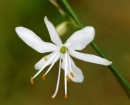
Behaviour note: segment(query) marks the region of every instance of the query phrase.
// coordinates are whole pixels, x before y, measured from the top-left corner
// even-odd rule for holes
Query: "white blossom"
[[[89,26],[77,31],[70,36],[67,41],[63,44],[53,24],[45,17],[44,20],[50,35],[51,40],[53,43],[46,42],[44,41],[35,34],[35,33],[28,29],[20,26],[21,27],[16,27],[16,32],[21,39],[28,45],[38,52],[41,53],[51,52],[49,55],[45,56],[39,61],[35,64],[35,69],[39,71],[32,77],[31,78],[31,83],[33,83],[33,79],[37,77],[44,69],[46,67],[49,65],[51,65],[50,66],[43,76],[42,78],[45,79],[45,77],[51,69],[55,63],[59,60],[60,60],[59,65],[59,70],[56,88],[55,92],[52,97],[53,98],[55,97],[58,91],[59,86],[61,67],[64,71],[64,75],[65,91],[65,99],[67,99],[67,81],[71,80],[70,79],[74,82],[76,82],[80,83],[83,81],[84,77],[81,70],[75,64],[70,55],[78,59],[82,60],[86,62],[89,62],[97,64],[105,65],[107,66],[113,63],[103,58],[93,55],[89,54],[85,54],[77,51],[78,50],[82,50],[94,39],[95,31],[93,27]]]

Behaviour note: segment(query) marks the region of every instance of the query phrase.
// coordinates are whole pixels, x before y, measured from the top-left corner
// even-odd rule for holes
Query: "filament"
[[[61,57],[60,59],[59,68],[59,72],[57,82],[55,93],[52,95],[52,99],[53,97],[54,99],[57,94],[59,87],[60,78],[61,66]]]
[[[47,75],[47,74],[51,69],[58,59],[59,58],[59,54],[56,59],[54,61],[46,72],[45,75]]]
[[[34,78],[47,66],[57,54],[56,52],[46,63],[34,76],[32,77]]]

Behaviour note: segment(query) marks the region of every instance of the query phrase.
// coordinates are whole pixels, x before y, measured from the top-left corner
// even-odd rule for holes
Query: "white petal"
[[[50,35],[51,39],[51,41],[57,45],[62,45],[62,42],[54,26],[47,18],[46,16],[44,19],[44,20]]]
[[[41,40],[41,38],[40,38],[32,31],[26,28],[22,27],[17,27],[15,28],[16,32],[21,39],[28,45],[37,51],[41,53],[49,52],[57,50],[57,46],[51,43],[48,43]]]
[[[93,63],[97,64],[106,65],[107,66],[111,64],[112,62],[100,57],[94,55],[81,53],[76,51],[69,50],[70,55],[76,58],[84,61]]]
[[[74,82],[78,82],[79,83],[83,82],[84,78],[84,77],[81,70],[79,70],[81,69],[77,67],[69,55],[68,60],[70,60],[71,66],[71,70],[70,70],[69,69],[68,75],[70,79]],[[62,69],[65,70],[65,60],[63,59],[62,65]],[[73,78],[70,74],[70,71],[75,75],[74,76]],[[69,66],[69,65],[68,64],[68,66]]]
[[[81,72],[80,68],[77,67],[74,62],[71,58],[69,55],[69,58],[71,62],[72,73],[74,74],[74,77],[71,76],[69,72],[69,77],[72,81],[77,82],[83,82],[84,78],[82,71]]]
[[[50,54],[46,56],[45,56],[41,59],[35,64],[35,69],[37,70],[41,69],[52,56],[56,53],[58,52],[54,52]],[[53,61],[52,59],[50,63],[49,61],[49,64],[47,66],[51,64],[53,62],[54,62],[55,59],[53,59]]]
[[[94,28],[90,26],[88,26],[80,30],[75,32],[74,34],[70,36],[68,40],[66,42],[66,47],[67,47],[74,50],[81,50],[85,48],[94,38],[95,32]]]

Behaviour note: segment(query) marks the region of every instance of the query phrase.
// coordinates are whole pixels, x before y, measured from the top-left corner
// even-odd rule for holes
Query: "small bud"
[[[68,21],[64,22],[63,22],[59,24],[56,28],[57,32],[58,32],[59,36],[63,36],[65,33],[66,35],[66,33],[69,29],[70,22],[66,22]]]

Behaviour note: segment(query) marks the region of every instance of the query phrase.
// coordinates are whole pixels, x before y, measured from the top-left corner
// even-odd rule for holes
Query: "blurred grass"
[[[78,67],[80,67],[84,74],[85,78],[84,82],[81,84],[74,83],[72,82],[68,83],[68,93],[69,97],[68,101],[64,100],[64,91],[63,70],[62,72],[60,86],[59,91],[57,96],[54,100],[50,97],[54,93],[57,77],[58,67],[58,63],[54,66],[50,73],[47,76],[45,81],[41,81],[41,73],[35,80],[35,84],[33,85],[30,84],[30,77],[34,75],[38,71],[35,71],[33,65],[46,54],[40,54],[30,48],[23,42],[19,39],[14,30],[18,26],[23,26],[28,28],[32,30],[45,41],[50,41],[49,35],[43,21],[44,16],[47,16],[51,22],[53,22],[55,26],[64,20],[53,5],[47,0],[9,0],[2,0],[0,4],[0,58],[1,56],[0,62],[1,66],[0,71],[0,105],[38,105],[63,105],[67,104],[84,105],[88,104],[89,105],[123,105],[129,105],[130,102],[127,96],[117,81],[108,68],[104,66],[87,63],[74,59]],[[75,0],[68,1],[75,12],[78,16],[81,21],[85,26],[88,25],[94,26],[96,31],[95,40],[100,46],[101,48],[110,59],[117,67],[125,78],[130,82],[130,65],[129,67],[130,59],[130,32],[129,28],[130,24],[130,0],[97,0],[99,1],[91,0],[80,0],[75,2]],[[90,45],[82,51],[86,53],[97,54]],[[72,31],[61,39],[65,41],[69,36]]]

